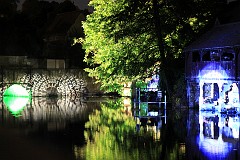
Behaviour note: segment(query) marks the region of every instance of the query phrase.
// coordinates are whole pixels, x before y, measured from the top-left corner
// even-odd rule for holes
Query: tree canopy
[[[87,70],[90,76],[94,77],[101,83],[103,88],[109,91],[116,91],[127,81],[132,81],[150,76],[158,71],[162,76],[163,82],[167,82],[175,73],[171,73],[169,78],[166,73],[170,71],[169,68],[174,67],[167,64],[175,65],[171,61],[181,56],[183,48],[213,20],[214,16],[214,12],[215,0],[200,0],[196,1],[188,0],[177,1],[171,0],[143,0],[139,1],[131,0],[93,0],[88,4],[94,8],[94,12],[87,16],[87,20],[83,24],[85,35],[83,42],[83,46],[86,51],[85,60],[90,66]],[[165,83],[166,89],[169,84]]]
[[[17,8],[17,2],[20,0],[0,0],[0,18],[4,17],[8,17],[13,15]]]

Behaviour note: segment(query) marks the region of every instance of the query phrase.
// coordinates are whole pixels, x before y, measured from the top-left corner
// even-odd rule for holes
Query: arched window
[[[206,51],[208,52],[205,52],[202,58],[202,61],[211,61],[210,52],[211,51]]]
[[[220,53],[217,51],[212,51],[210,52],[211,60],[212,61],[220,61]]]
[[[192,51],[192,62],[200,62],[200,55],[198,51],[194,51],[193,53]]]
[[[234,57],[234,55],[235,54],[231,53],[224,52],[221,57],[221,60],[224,61],[233,61]]]

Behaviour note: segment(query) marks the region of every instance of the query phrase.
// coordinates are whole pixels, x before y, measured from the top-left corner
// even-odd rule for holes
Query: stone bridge
[[[93,79],[89,78],[83,70],[79,69],[23,69],[13,69],[0,69],[0,92],[3,96],[4,91],[13,84],[18,84],[23,86],[33,97],[56,96],[63,96],[70,97],[75,96],[79,97],[83,94],[89,92],[98,92],[99,88],[98,85],[94,84]]]

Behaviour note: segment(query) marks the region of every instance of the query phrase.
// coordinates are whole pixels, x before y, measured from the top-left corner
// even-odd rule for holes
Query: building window
[[[65,61],[60,59],[47,59],[47,68],[50,69],[58,68],[59,69],[64,69],[65,67]]]
[[[211,61],[210,52],[208,51],[205,53],[204,54],[202,58],[203,61]]]
[[[194,51],[196,52],[192,52],[192,62],[200,62],[200,55],[198,51]]]
[[[224,52],[221,57],[222,61],[233,61],[234,57],[233,53],[230,53]]]
[[[211,54],[211,61],[220,61],[220,53],[216,51],[212,51]]]

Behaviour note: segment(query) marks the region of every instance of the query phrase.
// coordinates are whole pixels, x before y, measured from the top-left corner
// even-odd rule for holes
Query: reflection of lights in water
[[[31,115],[34,121],[44,120],[45,121],[49,119],[60,120],[66,119],[70,120],[81,119],[88,119],[88,114],[85,114],[93,107],[97,107],[98,101],[96,104],[91,101],[88,107],[88,102],[84,102],[79,99],[77,99],[73,100],[65,97],[63,97],[59,99],[58,98],[53,101],[46,97],[33,97],[32,101],[31,102]],[[23,111],[23,116],[29,116],[28,111],[27,109]],[[26,119],[30,117],[25,117],[25,119]]]
[[[161,135],[160,130],[156,127],[158,126],[153,126],[149,127],[148,125],[147,129],[150,130],[148,129],[152,130],[153,138],[153,140],[157,140],[155,141],[160,140]]]
[[[234,147],[234,146],[239,139],[239,119],[236,117],[229,117],[228,126],[228,127],[232,132],[231,136],[226,135],[225,130],[226,124],[225,126],[226,119],[220,114],[214,114],[210,112],[200,112],[199,115],[200,132],[198,137],[197,138],[197,143],[202,153],[210,159],[214,157],[216,157],[220,159],[222,158],[226,158],[230,152],[231,152]],[[214,117],[217,115],[219,116],[218,128],[214,128]],[[209,136],[206,132],[207,128],[204,128],[203,122],[207,123],[211,128],[211,130],[207,130],[210,132]]]
[[[180,143],[179,150],[180,155],[181,154],[185,154],[186,152],[186,144],[184,143]]]
[[[7,107],[10,112],[15,116],[19,116],[19,115],[24,108],[27,104],[29,99],[28,97],[18,97],[8,96],[4,96],[3,99],[4,103]]]
[[[123,102],[124,104],[124,106],[130,106],[131,104],[131,99],[129,98],[124,98]]]
[[[218,155],[219,157],[223,157],[227,156],[227,155],[232,149],[232,145],[231,143],[223,142],[223,140],[219,138],[218,140],[207,138],[205,138],[201,136],[200,135],[197,139],[197,142],[201,151],[203,152],[205,156],[210,157],[215,156],[213,155]]]
[[[25,88],[20,85],[16,84],[13,84],[13,85],[6,89],[3,95],[4,95],[3,100],[9,111],[15,116],[19,116],[19,115],[24,108],[28,102],[29,98],[29,94]]]

